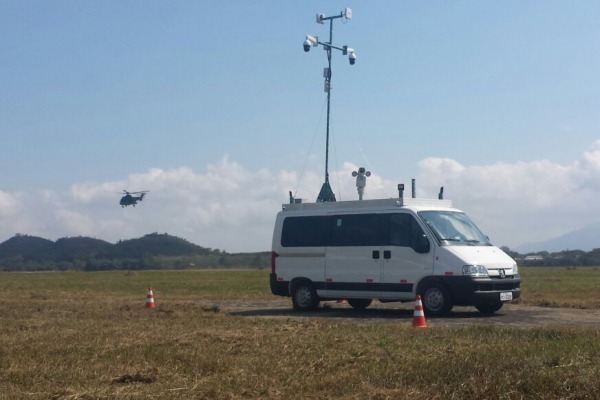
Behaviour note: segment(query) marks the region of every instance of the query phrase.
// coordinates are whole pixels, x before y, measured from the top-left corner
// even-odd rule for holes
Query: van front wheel
[[[448,291],[444,286],[437,284],[432,284],[425,289],[422,294],[422,301],[425,314],[429,316],[440,316],[449,313],[453,306],[451,297]]]
[[[315,290],[310,282],[301,282],[295,286],[292,295],[293,308],[296,310],[303,311],[312,310],[318,307],[319,301],[318,297]]]

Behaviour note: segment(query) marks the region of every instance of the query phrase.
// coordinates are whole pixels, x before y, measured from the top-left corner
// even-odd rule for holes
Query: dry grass
[[[311,318],[263,318],[234,316],[201,306],[201,300],[226,298],[269,299],[266,271],[186,271],[178,272],[27,274],[0,274],[0,399],[252,399],[261,398],[284,399],[485,399],[594,399],[600,390],[600,331],[574,328],[566,329],[501,329],[489,327],[442,328],[415,330],[404,322],[375,324]],[[144,309],[146,286],[155,286],[156,309]]]
[[[522,279],[522,289],[523,295],[520,303],[524,304],[553,307],[561,307],[591,309],[600,309],[600,268],[596,267],[562,268],[534,267],[520,268]]]

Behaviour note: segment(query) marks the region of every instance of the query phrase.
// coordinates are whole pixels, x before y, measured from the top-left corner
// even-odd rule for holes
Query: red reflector
[[[400,279],[400,283],[407,283],[407,280],[406,279],[402,279],[401,281]]]
[[[326,282],[332,282],[333,281],[332,278],[326,278]]]
[[[370,278],[365,281],[368,283],[373,283],[373,279],[370,279]]]
[[[279,277],[278,276],[277,281],[283,281],[285,280],[281,277]]]
[[[445,275],[449,276],[447,275],[453,275],[453,272],[445,272]]]

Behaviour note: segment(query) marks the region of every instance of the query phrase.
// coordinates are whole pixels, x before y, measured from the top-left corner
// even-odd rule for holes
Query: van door
[[[382,281],[384,285],[384,292],[382,298],[414,299],[416,287],[420,279],[433,273],[434,249],[430,239],[430,249],[425,254],[417,245],[418,240],[426,234],[413,215],[408,213],[393,213],[387,214],[389,227],[389,236],[383,249]]]
[[[369,214],[330,214],[330,225],[328,242],[326,250],[326,287],[328,295],[334,297],[377,297],[377,291],[381,289],[382,251],[381,247],[383,214],[373,213]]]

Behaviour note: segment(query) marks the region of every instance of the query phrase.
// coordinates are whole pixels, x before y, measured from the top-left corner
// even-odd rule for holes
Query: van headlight
[[[518,274],[518,266],[515,262],[515,265],[514,263],[512,267],[513,271],[513,274],[516,275]]]
[[[464,266],[463,267],[463,275],[471,276],[476,277],[488,277],[488,272],[486,267],[481,265],[466,265]]]

